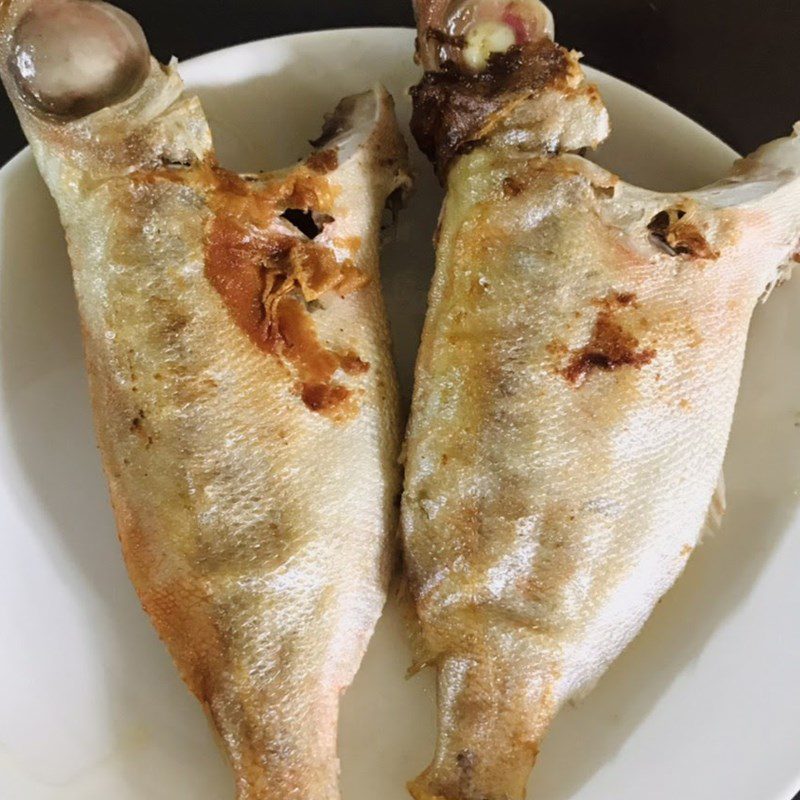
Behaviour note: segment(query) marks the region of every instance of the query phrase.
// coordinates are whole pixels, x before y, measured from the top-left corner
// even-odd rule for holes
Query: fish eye
[[[107,3],[96,0],[37,0],[18,23],[12,38],[9,68],[23,100],[34,111],[59,118],[72,119],[82,117],[127,99],[139,89],[147,76],[150,64],[149,47],[141,27],[129,14]]]

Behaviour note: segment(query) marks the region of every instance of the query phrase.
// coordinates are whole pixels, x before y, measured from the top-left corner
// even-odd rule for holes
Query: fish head
[[[128,98],[138,90],[146,79],[150,65],[149,46],[140,25],[127,13],[106,3],[83,0],[38,0],[9,6],[13,20],[7,29],[7,68],[19,98],[33,112],[57,119],[72,119],[82,117]]]
[[[135,168],[161,157],[187,160],[187,150],[209,151],[211,141],[204,131],[191,130],[195,142],[154,130],[151,124],[180,99],[184,88],[174,64],[163,66],[152,57],[143,29],[128,13],[100,0],[6,0],[0,4],[0,76],[41,166],[47,157],[76,166],[99,180]],[[173,145],[164,154],[164,143],[169,140]]]
[[[468,72],[479,73],[485,70],[491,54],[507,52],[511,47],[530,44],[542,38],[554,39],[554,22],[552,12],[539,0],[417,0],[415,7],[419,30],[418,46],[420,59],[426,70],[439,69],[446,63],[455,63]]]
[[[555,43],[552,13],[537,0],[420,0],[416,4],[418,26],[417,53],[426,75],[412,91],[414,106],[411,129],[421,149],[434,163],[443,182],[456,159],[479,148],[499,148],[537,154],[577,151],[598,146],[611,133],[608,113],[596,87],[587,82],[580,64],[580,55]]]

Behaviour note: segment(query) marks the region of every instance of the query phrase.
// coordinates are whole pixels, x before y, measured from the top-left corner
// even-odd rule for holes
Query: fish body
[[[185,92],[176,68],[155,62],[108,77],[101,57],[98,77],[34,75],[30,92],[22,79],[29,38],[39,47],[64,47],[52,19],[78,23],[79,37],[99,24],[99,52],[114,67],[138,40],[105,4],[57,0],[13,1],[2,6],[0,23],[2,75],[65,227],[82,324],[97,434],[123,551],[132,582],[186,683],[207,710],[235,772],[239,800],[333,800],[338,797],[336,739],[339,697],[353,678],[385,599],[392,558],[397,492],[398,400],[377,264],[381,217],[387,197],[408,187],[405,147],[396,125],[391,99],[381,87],[341,102],[309,158],[281,173],[239,176],[224,170],[216,161],[209,127],[197,97]],[[120,81],[134,82],[124,98],[116,95]]]
[[[639,189],[569,151],[598,144],[609,130],[597,92],[582,79],[575,55],[542,38],[494,57],[483,75],[432,62],[416,93],[418,141],[435,159],[448,191],[437,235],[436,269],[416,374],[401,517],[406,579],[414,614],[418,664],[438,669],[438,742],[431,767],[409,787],[416,800],[521,800],[544,734],[565,701],[586,694],[636,634],[683,570],[710,517],[718,516],[723,501],[720,477],[740,381],[750,318],[759,299],[788,274],[800,251],[800,131],[738,163],[730,177],[701,191],[666,195]],[[533,79],[508,78],[508,65],[533,70]],[[463,114],[477,93],[485,93],[489,103]],[[562,64],[537,84],[544,66]]]

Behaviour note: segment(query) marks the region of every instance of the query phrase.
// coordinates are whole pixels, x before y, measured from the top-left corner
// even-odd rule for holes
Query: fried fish
[[[327,121],[311,155],[287,171],[237,176],[216,162],[210,130],[197,97],[185,91],[175,66],[157,64],[136,21],[106,3],[83,0],[8,0],[0,4],[0,72],[65,226],[82,323],[97,433],[128,571],[139,596],[187,684],[209,713],[235,772],[239,800],[333,800],[339,796],[336,740],[339,697],[352,680],[386,597],[399,480],[397,395],[377,266],[381,219],[386,200],[409,187],[405,145],[396,125],[391,98],[380,88],[344,100]]]
[[[723,503],[720,476],[738,390],[751,315],[757,303],[800,259],[800,125],[794,136],[766,146],[737,164],[728,178],[699,191],[663,195],[632,186],[576,154],[603,141],[609,130],[608,114],[596,89],[585,81],[576,55],[552,42],[552,17],[536,0],[417,1],[418,53],[426,74],[414,91],[413,131],[448,189],[437,236],[436,270],[416,374],[401,517],[408,593],[413,608],[418,667],[432,665],[438,672],[438,740],[432,764],[409,788],[416,800],[521,800],[546,730],[565,701],[585,694],[638,632],[682,571],[709,520],[718,518]]]

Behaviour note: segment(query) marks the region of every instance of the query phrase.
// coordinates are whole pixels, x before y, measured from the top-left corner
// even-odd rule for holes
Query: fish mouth
[[[150,70],[150,50],[145,36],[137,21],[123,10],[100,0],[33,0],[20,15],[8,39],[7,70],[20,99],[30,111],[38,116],[59,120],[74,120],[127,100],[141,88]]]

